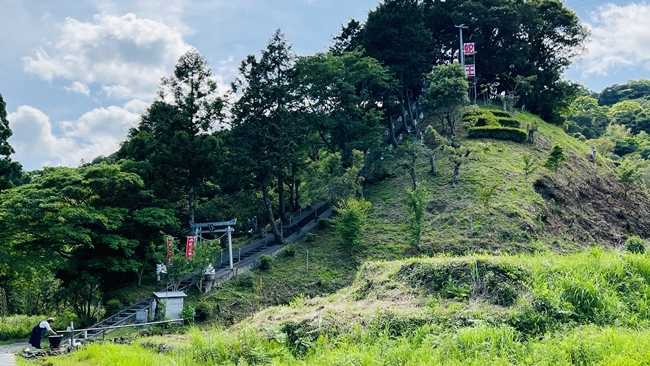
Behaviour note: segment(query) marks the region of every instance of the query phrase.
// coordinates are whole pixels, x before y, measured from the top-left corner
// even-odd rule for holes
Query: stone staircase
[[[74,336],[74,341],[79,342],[101,336],[113,330],[118,326],[125,325],[135,322],[137,310],[149,310],[149,318],[151,319],[152,306],[154,298],[150,296],[111,316],[106,318],[94,325],[88,330]],[[327,216],[331,213],[329,203],[322,202],[297,211],[291,218],[288,224],[280,226],[283,236],[291,241],[297,240],[309,230],[314,227],[318,218]],[[283,245],[276,242],[271,234],[265,233],[262,238],[246,246],[233,251],[233,260],[235,267],[240,267],[245,264],[248,268],[263,254],[271,254],[276,253],[284,249]],[[229,269],[229,259],[214,261],[215,276],[214,283],[219,284],[226,282],[235,276],[238,268],[234,271]],[[185,291],[195,283],[195,275],[188,275],[183,278],[178,289],[174,290],[172,283],[166,286],[159,291]]]

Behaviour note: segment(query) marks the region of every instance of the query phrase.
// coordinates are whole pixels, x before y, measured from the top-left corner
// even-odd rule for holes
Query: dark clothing
[[[39,322],[33,329],[30,336],[29,343],[36,348],[41,348],[41,339],[45,334],[48,330],[45,328],[41,328]]]

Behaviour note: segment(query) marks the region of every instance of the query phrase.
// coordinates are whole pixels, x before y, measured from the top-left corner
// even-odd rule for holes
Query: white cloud
[[[605,75],[622,67],[627,68],[639,67],[645,69],[650,62],[650,55],[647,51],[647,46],[650,42],[650,28],[647,24],[650,17],[650,5],[642,4],[631,4],[624,6],[609,4],[599,7],[597,11],[592,14],[590,26],[592,34],[591,39],[587,45],[588,53],[583,60],[582,70],[584,74],[596,74]]]
[[[61,35],[53,47],[40,47],[34,51],[34,55],[23,58],[25,71],[33,73],[46,80],[61,78],[86,83],[101,83],[109,97],[124,99],[135,98],[150,99],[155,92],[160,77],[167,75],[181,54],[191,47],[184,43],[181,33],[176,29],[157,21],[139,18],[134,14],[119,16],[103,13],[94,16],[94,22],[82,22],[68,17],[61,25]]]
[[[124,108],[113,106],[91,110],[83,115],[77,121],[66,121],[59,124],[64,133],[60,136],[56,136],[53,132],[53,126],[48,116],[39,110],[29,106],[20,106],[16,112],[8,115],[14,134],[9,141],[16,151],[14,159],[22,163],[27,170],[38,169],[44,166],[77,166],[82,159],[87,162],[101,155],[110,155],[118,149],[120,141],[124,139],[129,128],[135,125],[139,115]],[[131,101],[126,104],[131,108],[135,108],[139,102]]]
[[[89,87],[86,84],[76,81],[72,83],[70,87],[64,87],[63,89],[69,92],[74,92],[82,94],[89,96],[90,91]]]
[[[150,104],[146,102],[138,99],[133,99],[125,103],[123,108],[128,111],[134,113],[138,114],[142,114],[149,105]]]
[[[61,161],[60,157],[67,152],[73,151],[78,148],[76,142],[70,138],[60,138],[55,136],[52,132],[52,126],[48,116],[39,110],[29,106],[20,106],[15,113],[10,113],[7,118],[10,122],[13,131],[13,135],[9,140],[9,142],[15,150],[14,160],[19,161],[27,170],[38,169],[44,166],[52,166],[59,165]]]

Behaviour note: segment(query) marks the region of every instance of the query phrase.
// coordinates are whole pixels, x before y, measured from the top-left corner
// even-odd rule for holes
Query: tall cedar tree
[[[207,62],[196,50],[192,49],[180,57],[176,65],[172,76],[162,78],[159,90],[159,97],[144,113],[137,128],[130,131],[128,140],[124,143],[118,156],[146,162],[146,167],[134,167],[140,174],[148,178],[147,182],[154,190],[157,197],[164,197],[178,205],[187,205],[188,222],[194,222],[195,198],[198,189],[205,181],[213,178],[219,174],[225,152],[218,132],[214,132],[215,126],[222,116],[224,102],[217,94],[217,85],[211,78],[212,74]]]
[[[232,107],[232,138],[231,153],[235,173],[242,177],[242,184],[253,184],[261,189],[270,225],[276,241],[284,241],[277,226],[270,196],[270,186],[277,180],[281,215],[284,215],[284,203],[283,180],[294,162],[303,159],[301,145],[305,140],[306,129],[304,121],[300,116],[299,101],[294,83],[294,70],[295,56],[279,28],[269,41],[266,48],[262,51],[259,61],[254,55],[250,55],[239,65],[240,76],[232,84],[232,91],[239,97]]]
[[[422,88],[422,75],[431,68],[431,56],[428,51],[430,42],[432,37],[424,22],[422,8],[417,0],[386,0],[373,11],[369,12],[367,21],[361,34],[361,42],[368,55],[380,61],[390,69],[396,79],[400,83],[399,92],[395,94],[395,98],[400,101],[401,116],[411,116],[406,121],[416,119],[411,103],[418,97]],[[390,98],[386,98],[386,112],[388,116],[388,127],[391,132],[391,142],[395,147],[395,142],[392,135],[393,127]]]

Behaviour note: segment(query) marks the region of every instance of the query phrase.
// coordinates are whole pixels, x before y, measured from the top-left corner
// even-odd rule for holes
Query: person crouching
[[[42,321],[33,328],[30,336],[29,343],[37,349],[41,349],[41,340],[44,335],[49,331],[56,335],[57,333],[51,328],[51,324],[54,322],[54,318],[51,317],[46,320]]]

